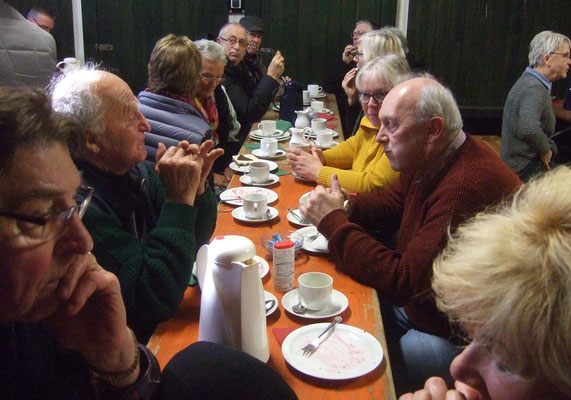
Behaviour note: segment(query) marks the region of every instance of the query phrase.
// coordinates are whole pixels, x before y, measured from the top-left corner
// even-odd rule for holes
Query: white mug
[[[82,64],[81,60],[71,57],[66,57],[68,58],[64,58],[64,60],[57,63],[56,66],[58,69],[65,73],[68,73],[72,71],[80,68]]]
[[[333,139],[333,131],[329,130],[324,130],[322,131],[318,131],[314,134],[316,134],[316,142],[319,147],[329,147],[332,145]]]
[[[269,177],[270,168],[268,163],[261,161],[256,161],[249,164],[249,174],[251,179],[253,183],[263,183],[268,181]]]
[[[273,135],[276,131],[276,121],[272,120],[262,120],[258,125],[258,129],[260,129],[263,136],[268,136]]]
[[[311,107],[314,112],[320,112],[323,110],[324,106],[324,102],[322,101],[311,101]]]
[[[309,104],[311,100],[309,94],[309,90],[303,90],[302,93],[303,99],[303,103],[304,105],[308,105]]]
[[[298,281],[298,295],[301,302],[305,307],[311,310],[321,310],[327,307],[331,302],[332,285],[333,281],[332,277],[322,272],[308,272],[299,276]]]
[[[315,118],[311,120],[311,128],[313,132],[322,131],[327,129],[326,124],[326,120],[322,118]]]
[[[308,89],[310,96],[313,95],[318,95],[323,90],[321,86],[314,84],[310,84],[309,86],[308,84]]]
[[[261,193],[248,193],[243,198],[243,206],[245,214],[247,218],[256,219],[262,218],[265,214],[267,210],[267,198],[265,194]]]
[[[305,216],[302,211],[302,207],[305,203],[307,199],[310,194],[310,192],[307,192],[301,196],[299,200],[299,212],[305,219]]]
[[[278,143],[277,139],[273,138],[262,138],[260,141],[260,150],[263,155],[270,156],[276,154],[278,150]]]

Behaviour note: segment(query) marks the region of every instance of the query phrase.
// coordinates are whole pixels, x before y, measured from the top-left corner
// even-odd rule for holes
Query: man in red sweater
[[[489,146],[463,133],[461,116],[452,93],[430,76],[408,79],[391,90],[383,102],[379,115],[381,126],[376,140],[383,144],[393,169],[402,173],[389,188],[357,196],[348,196],[333,176],[331,190],[318,186],[311,194],[302,209],[303,213],[329,241],[329,250],[338,264],[338,268],[360,282],[378,290],[397,394],[422,388],[425,379],[438,373],[448,376],[448,383],[453,383],[448,371],[451,361],[459,349],[445,316],[437,311],[430,285],[433,259],[446,245],[448,232],[476,213],[510,195],[522,182]],[[398,228],[399,232],[395,250],[373,236],[373,232],[387,233]],[[349,199],[349,209],[345,211],[343,201]]]

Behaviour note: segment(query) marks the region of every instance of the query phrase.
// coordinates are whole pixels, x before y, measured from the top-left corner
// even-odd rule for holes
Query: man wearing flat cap
[[[261,61],[258,56],[258,52],[261,46],[264,30],[262,20],[256,16],[245,16],[238,22],[247,30],[248,43],[245,56],[244,56],[243,60],[250,70],[256,80],[260,80],[262,76],[266,74],[267,68]]]

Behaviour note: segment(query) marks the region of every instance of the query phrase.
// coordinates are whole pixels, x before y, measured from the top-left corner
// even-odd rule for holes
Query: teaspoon
[[[292,306],[292,310],[297,314],[304,314],[306,311],[307,310],[305,306],[301,303],[301,299],[298,299],[298,303]]]

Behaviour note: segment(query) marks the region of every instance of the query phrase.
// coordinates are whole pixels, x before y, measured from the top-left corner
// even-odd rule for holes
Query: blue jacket
[[[158,144],[160,142],[164,143],[167,147],[178,145],[180,141],[185,140],[195,144],[200,144],[206,140],[212,138],[213,134],[208,123],[197,109],[185,102],[161,95],[146,91],[141,91],[138,96],[139,100],[138,109],[146,117],[151,126],[151,132],[145,132],[145,147],[147,150],[147,161],[154,166]]]

